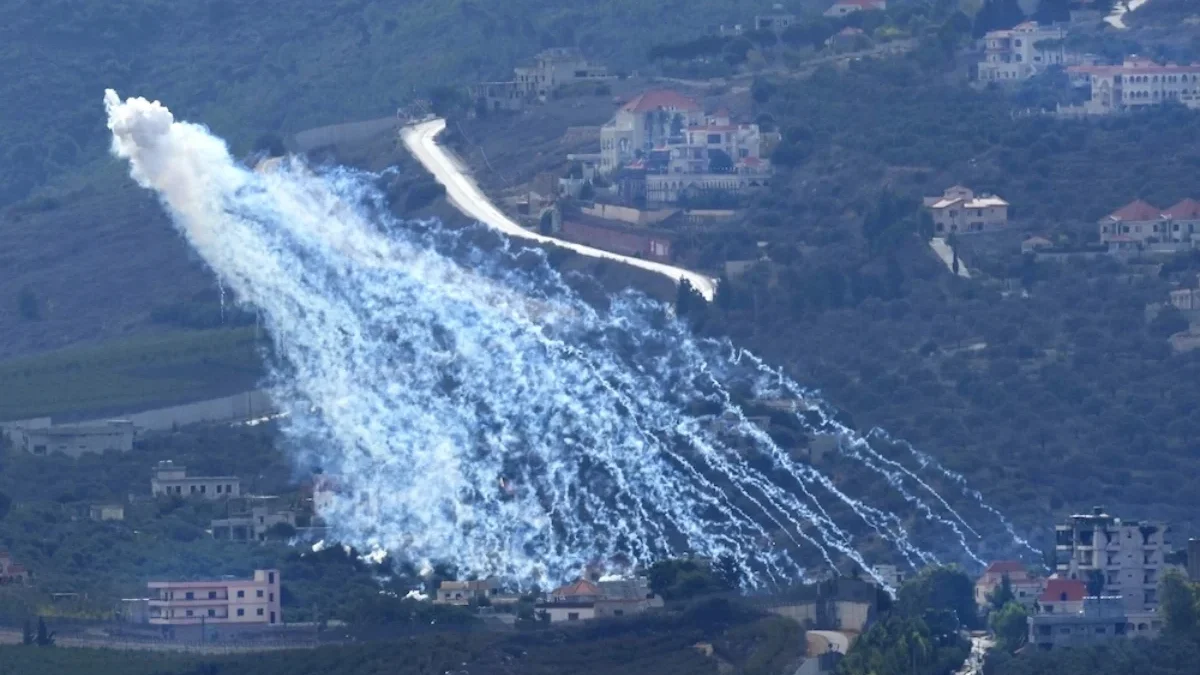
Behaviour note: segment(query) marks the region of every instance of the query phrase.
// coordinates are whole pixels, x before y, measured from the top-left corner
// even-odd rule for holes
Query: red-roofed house
[[[978,605],[983,606],[987,604],[989,596],[1003,583],[1004,578],[1008,578],[1016,601],[1027,607],[1032,608],[1041,592],[1043,580],[1031,575],[1024,563],[1017,561],[995,561],[990,564],[975,584],[975,598]]]
[[[1102,244],[1108,244],[1112,241],[1123,241],[1122,236],[1139,243],[1166,241],[1168,233],[1166,223],[1162,222],[1162,210],[1142,200],[1138,199],[1112,213],[1100,221],[1100,239]]]
[[[647,91],[635,97],[619,109],[613,119],[601,128],[601,153],[600,172],[611,173],[626,163],[636,160],[655,147],[664,145],[673,137],[680,137],[685,129],[706,124],[703,108],[696,100],[671,90],[660,89]]]
[[[603,580],[595,582],[585,579],[580,579],[575,582],[558,588],[551,592],[547,602],[537,605],[538,610],[547,612],[552,623],[566,621],[581,621],[597,618],[627,616],[663,606],[662,600],[649,589],[644,579]]]
[[[1074,579],[1052,578],[1047,580],[1045,588],[1038,599],[1038,607],[1040,612],[1045,613],[1068,614],[1076,614],[1082,611],[1084,598],[1088,595],[1087,586],[1083,581]]]
[[[1200,201],[1189,198],[1181,201],[1162,213],[1162,218],[1168,222],[1170,237],[1173,241],[1184,242],[1192,240],[1200,229]]]
[[[887,5],[886,0],[836,0],[833,5],[824,12],[824,15],[828,17],[842,17],[857,11],[881,11],[886,9]]]

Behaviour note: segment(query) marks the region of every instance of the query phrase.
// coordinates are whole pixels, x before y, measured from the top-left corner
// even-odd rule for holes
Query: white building
[[[849,14],[860,11],[881,11],[886,9],[887,5],[886,0],[836,0],[832,6],[827,9],[823,14],[827,17],[843,17]]]
[[[1091,97],[1079,110],[1086,114],[1107,114],[1139,107],[1170,102],[1177,102],[1192,108],[1200,108],[1200,63],[1188,65],[1167,64],[1163,66],[1145,58],[1131,57],[1119,66],[1077,66],[1067,69],[1077,81],[1085,77],[1091,88]]]
[[[520,67],[515,69],[515,81],[528,97],[544,97],[558,87],[584,81],[601,81],[610,79],[606,67],[589,63],[576,48],[552,48],[539,53],[535,58],[534,65],[530,67]]]
[[[162,461],[156,466],[151,479],[151,494],[157,497],[162,496],[196,497],[204,499],[221,499],[241,496],[240,479],[233,476],[188,476],[186,467],[174,465],[172,461]]]
[[[1126,609],[1133,611],[1151,611],[1158,607],[1158,585],[1166,565],[1165,558],[1172,550],[1167,536],[1168,526],[1158,522],[1123,521],[1106,513],[1098,506],[1091,514],[1073,515],[1056,527],[1056,565],[1058,577],[1096,583],[1103,581],[1103,594],[1107,596],[1122,596]]]
[[[174,626],[209,624],[252,624],[273,625],[282,624],[280,577],[278,570],[256,570],[252,579],[246,580],[182,581],[153,581],[148,583],[149,595],[149,623],[153,625]]]
[[[696,100],[671,90],[650,90],[634,98],[619,109],[613,119],[601,128],[601,155],[600,172],[611,173],[623,165],[641,158],[656,147],[665,147],[670,138],[682,139],[685,128],[705,124],[704,108]]]
[[[985,82],[1017,81],[1027,79],[1054,65],[1063,65],[1065,58],[1064,46],[1065,30],[1060,27],[1039,25],[1035,22],[1025,22],[1009,30],[1000,30],[987,33],[984,38],[985,50],[984,60],[978,65],[978,80]]]
[[[994,195],[977,195],[971,190],[962,186],[955,186],[946,190],[942,196],[925,198],[924,203],[931,215],[934,222],[936,236],[942,236],[952,233],[974,233],[1004,230],[1008,224],[1008,202]]]
[[[78,457],[84,454],[111,451],[127,452],[132,450],[135,433],[135,428],[131,421],[115,420],[100,424],[74,425],[63,425],[40,428],[19,429],[22,448],[26,451],[36,455],[47,455],[55,453],[61,453],[70,457]]]

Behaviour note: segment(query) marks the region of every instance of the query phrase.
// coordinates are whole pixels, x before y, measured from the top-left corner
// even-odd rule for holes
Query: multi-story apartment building
[[[221,499],[240,496],[241,492],[240,480],[233,476],[188,476],[186,467],[174,465],[170,460],[158,462],[151,479],[151,493],[155,496],[168,496],[195,497],[207,499]]]
[[[1094,592],[1100,589],[1104,596],[1121,596],[1127,610],[1134,611],[1155,610],[1158,605],[1158,585],[1166,563],[1165,558],[1171,551],[1168,526],[1160,522],[1123,521],[1104,512],[1103,507],[1096,507],[1091,514],[1072,515],[1056,527],[1056,571],[1060,577],[1081,580]]]
[[[989,31],[984,37],[985,55],[978,67],[978,80],[984,82],[1020,81],[1031,77],[1054,65],[1062,65],[1065,60],[1064,42],[1065,29],[1055,26],[1042,26],[1035,22],[1026,22],[1008,30]]]
[[[148,583],[149,595],[149,624],[167,627],[209,624],[246,624],[277,625],[282,623],[280,577],[278,570],[255,570],[253,578],[246,580],[178,581],[153,581]]]
[[[1080,108],[1067,111],[1088,114],[1104,114],[1170,102],[1177,102],[1193,108],[1200,108],[1200,63],[1186,65],[1158,64],[1146,58],[1131,57],[1119,65],[1097,66],[1075,66],[1068,69],[1074,79],[1087,81],[1091,88],[1090,99]]]

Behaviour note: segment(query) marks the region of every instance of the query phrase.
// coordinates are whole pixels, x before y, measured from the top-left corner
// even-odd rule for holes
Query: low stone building
[[[78,457],[85,454],[110,451],[127,452],[132,450],[135,434],[135,428],[131,421],[114,420],[98,424],[60,425],[38,428],[23,429],[21,435],[22,448],[27,452],[36,455],[46,455],[60,453],[70,457]]]
[[[433,604],[464,606],[483,600],[489,601],[500,594],[499,584],[493,579],[461,581],[447,580],[441,582],[433,598]]]
[[[268,506],[254,506],[247,512],[220,519],[213,520],[210,525],[214,539],[247,542],[252,541],[261,542],[266,541],[271,530],[280,525],[287,525],[294,529],[297,521],[296,512],[290,509],[274,510]]]
[[[240,479],[234,476],[189,476],[185,467],[174,465],[170,460],[159,462],[154,470],[151,480],[151,494],[157,497],[164,496],[195,497],[205,499],[222,499],[240,496],[241,492]]]
[[[103,505],[94,505],[89,508],[89,518],[96,521],[124,521],[124,506],[120,504],[105,504]]]

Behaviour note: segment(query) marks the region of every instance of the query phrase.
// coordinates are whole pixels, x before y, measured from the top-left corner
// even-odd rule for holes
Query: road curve
[[[445,127],[445,119],[433,119],[403,127],[401,131],[401,140],[410,152],[445,188],[450,202],[466,215],[510,236],[531,240],[540,243],[548,243],[572,250],[582,255],[616,261],[669,277],[677,283],[685,279],[710,303],[715,296],[716,280],[705,275],[679,267],[619,254],[535,233],[523,227],[505,215],[486,197],[458,161],[436,142],[436,137]]]

